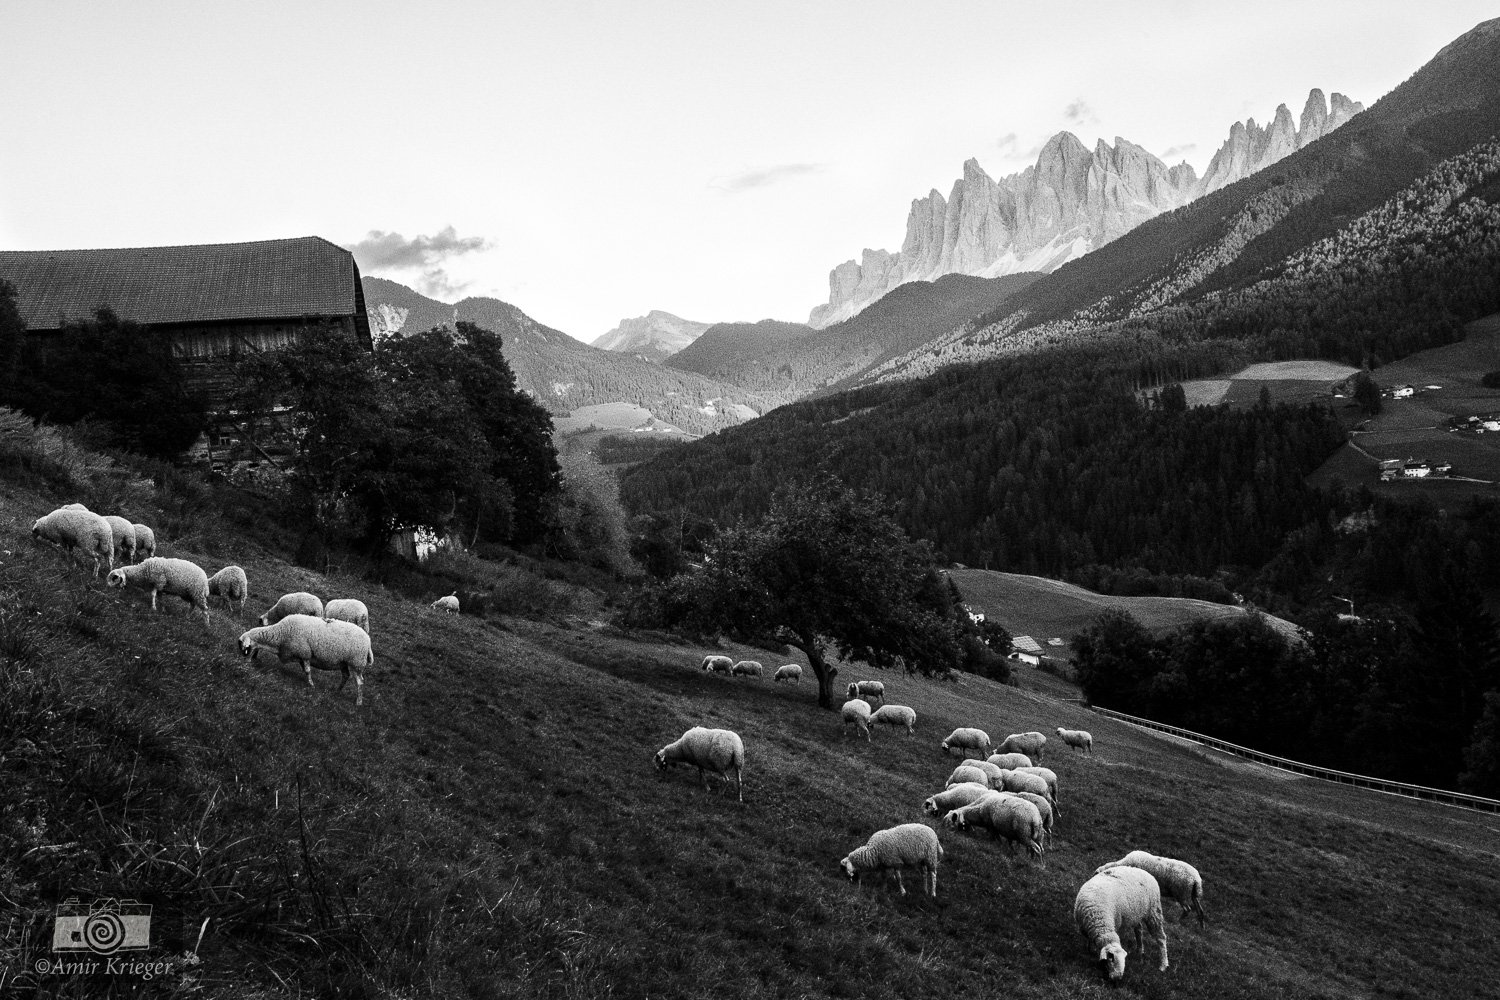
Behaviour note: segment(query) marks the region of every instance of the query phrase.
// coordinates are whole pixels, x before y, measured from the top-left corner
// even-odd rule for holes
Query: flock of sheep
[[[1011,734],[996,747],[982,729],[961,726],[940,742],[942,752],[959,751],[967,755],[948,777],[944,790],[923,801],[922,812],[954,831],[988,829],[992,838],[1004,838],[1011,853],[1018,844],[1033,858],[1042,858],[1059,817],[1057,773],[1032,761],[1042,761],[1047,737],[1039,732]],[[1143,951],[1147,934],[1157,943],[1160,970],[1168,967],[1162,897],[1178,902],[1184,915],[1196,912],[1200,925],[1206,922],[1201,875],[1191,864],[1137,850],[1100,866],[1076,893],[1073,920],[1107,980],[1115,983],[1124,975],[1127,952],[1123,942],[1133,933],[1135,951]],[[923,878],[923,889],[934,898],[937,893],[937,871],[944,854],[937,831],[926,823],[912,822],[878,831],[838,863],[851,882],[867,873],[893,872],[902,895],[906,894],[902,871],[915,868]],[[696,767],[705,790],[709,771],[734,780],[738,800],[743,802],[744,742],[733,730],[694,727],[656,753],[654,762],[660,770],[676,764]],[[852,724],[869,739],[874,721],[903,726],[914,736],[917,713],[907,706],[886,704],[882,681],[850,682],[841,712],[841,730],[846,736]],[[762,664],[709,654],[700,669],[734,675],[762,676]],[[1065,745],[1085,753],[1093,752],[1093,738],[1088,732],[1057,727],[1056,734]],[[800,679],[801,667],[793,663],[776,670],[775,679]]]
[[[239,616],[249,595],[248,577],[240,566],[228,565],[211,576],[190,560],[155,556],[156,536],[151,528],[120,516],[98,514],[75,502],[36,519],[32,529],[33,538],[61,547],[71,561],[76,550],[92,558],[94,579],[103,567],[108,588],[133,586],[150,590],[152,610],[158,610],[157,594],[176,596],[203,613],[206,628],[212,623],[207,599],[219,596]],[[311,687],[313,669],[342,671],[341,692],[352,675],[356,683],[356,705],[362,705],[363,670],[373,665],[368,609],[361,600],[350,598],[323,601],[312,593],[298,592],[284,595],[258,619],[258,626],[242,633],[237,641],[242,655],[254,659],[262,649],[274,654],[281,663],[297,662]],[[457,613],[460,605],[455,594],[433,601],[432,608]]]

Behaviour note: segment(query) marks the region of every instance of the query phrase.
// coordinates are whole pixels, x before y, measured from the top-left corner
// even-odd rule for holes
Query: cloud
[[[451,258],[487,249],[493,244],[482,237],[458,237],[453,226],[449,225],[432,236],[419,235],[409,239],[398,233],[371,230],[364,239],[344,247],[352,252],[365,270],[435,268]]]
[[[1017,134],[1013,132],[1000,137],[996,142],[996,147],[1004,157],[1013,157],[1019,155],[1019,138]]]
[[[1064,116],[1069,123],[1075,125],[1090,123],[1097,121],[1097,116],[1084,100],[1080,98],[1069,104],[1064,111]]]
[[[1168,148],[1162,155],[1163,161],[1169,161],[1180,157],[1184,157],[1188,154],[1194,152],[1197,148],[1197,144],[1193,143],[1188,143]]]
[[[821,172],[824,168],[821,164],[790,163],[757,170],[748,171],[711,182],[710,187],[729,194],[735,194],[771,185],[790,178]]]

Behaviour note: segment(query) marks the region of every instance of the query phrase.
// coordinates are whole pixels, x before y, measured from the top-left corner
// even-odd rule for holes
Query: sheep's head
[[[43,519],[39,518],[34,521],[32,529],[32,534],[34,539],[37,538],[41,535],[41,531]]]
[[[934,797],[924,801],[923,806],[924,813],[931,815],[936,815],[940,812]]]
[[[256,643],[250,638],[250,632],[245,632],[239,638],[239,646],[243,657],[250,657],[256,647]]]
[[[269,612],[266,612],[257,618],[257,623],[259,627],[266,627],[270,624],[269,617]]]
[[[858,883],[858,873],[851,859],[851,856],[845,856],[840,862],[840,866],[849,880],[849,881]]]
[[[1117,982],[1124,976],[1127,952],[1118,942],[1112,942],[1101,948],[1098,961],[1101,967],[1101,971],[1110,982]]]
[[[967,824],[965,815],[959,811],[955,810],[947,814],[944,818],[945,824],[951,828],[957,830],[962,830],[966,828]]]
[[[125,572],[121,569],[114,569],[107,576],[106,583],[108,587],[117,587],[121,588],[125,587],[127,582]]]
[[[665,770],[668,765],[665,748],[656,752],[654,759],[655,766],[660,770]]]

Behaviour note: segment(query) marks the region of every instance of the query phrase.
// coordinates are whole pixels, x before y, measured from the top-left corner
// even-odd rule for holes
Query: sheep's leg
[[[151,604],[153,611],[158,611],[157,597],[158,589],[154,587],[151,591]]]
[[[737,767],[736,770],[737,797],[737,801],[743,802],[743,773],[742,768]]]
[[[315,687],[312,676],[312,665],[310,660],[303,660],[302,663],[304,670],[307,683],[310,688]]]
[[[354,675],[356,683],[356,706],[362,706],[362,677],[359,671],[355,671]]]
[[[894,869],[900,893],[903,896],[907,894],[905,889],[901,869],[899,868]]]

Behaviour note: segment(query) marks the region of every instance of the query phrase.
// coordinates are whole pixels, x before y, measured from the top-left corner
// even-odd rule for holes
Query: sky
[[[1120,136],[1201,173],[1236,119],[1266,123],[1285,102],[1296,120],[1312,87],[1372,105],[1462,33],[1498,13],[1492,0],[1256,0],[1057,0],[755,0],[428,0],[424,2],[89,2],[10,0],[0,35],[0,249],[36,250],[222,243],[316,235],[353,249],[363,274],[389,277],[443,301],[490,294],[585,342],[653,309],[700,321],[802,320],[828,296],[828,271],[867,247],[899,250],[911,201],[936,188],[946,196],[970,157],[995,178],[1024,169],[1051,135],[1068,129],[1088,146]]]

